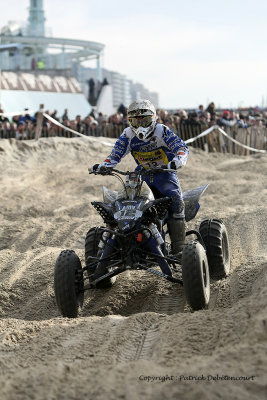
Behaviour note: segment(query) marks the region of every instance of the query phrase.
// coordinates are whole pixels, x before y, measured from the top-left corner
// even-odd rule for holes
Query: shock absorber
[[[97,256],[100,257],[107,242],[110,236],[110,233],[106,231],[104,231],[99,242],[98,247]]]
[[[110,235],[110,233],[106,231],[102,234],[100,241],[99,242],[98,248],[101,250],[103,249],[106,242]]]
[[[164,242],[164,241],[160,233],[157,228],[157,226],[153,223],[152,222],[149,226],[150,231],[151,229],[152,234],[156,241],[158,245],[162,245]]]

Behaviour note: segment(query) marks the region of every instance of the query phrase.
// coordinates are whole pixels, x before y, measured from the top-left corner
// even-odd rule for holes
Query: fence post
[[[217,152],[223,153],[223,149],[221,137],[221,133],[217,128],[216,131],[216,135],[215,133],[216,141],[216,148]]]
[[[216,149],[214,145],[213,136],[213,132],[215,131],[212,131],[212,132],[206,135],[206,138],[208,147],[208,151],[212,152],[216,152]]]
[[[250,133],[248,129],[247,129],[245,143],[248,147],[250,144]],[[247,149],[243,149],[245,150],[244,153],[245,155],[249,155],[250,153],[251,152]],[[252,129],[251,130],[252,132]]]
[[[39,111],[37,113],[37,121],[35,135],[35,140],[37,140],[41,137],[43,121],[43,113],[44,105],[42,104],[40,104]]]

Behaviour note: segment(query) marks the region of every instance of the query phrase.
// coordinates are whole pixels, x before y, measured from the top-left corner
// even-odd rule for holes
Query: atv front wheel
[[[187,301],[190,306],[194,311],[202,309],[207,307],[209,302],[210,296],[210,289],[209,268],[206,253],[203,247],[199,242],[195,241],[191,241],[185,244],[182,255],[182,276],[185,295]]]
[[[86,266],[88,266],[90,262],[91,261],[87,261],[88,257],[95,257],[99,256],[98,251],[99,253],[99,243],[102,237],[103,230],[106,229],[103,227],[93,227],[87,232],[85,240],[85,258]],[[111,277],[113,278],[107,278],[100,282],[96,285],[96,288],[102,289],[103,288],[110,288],[115,283],[116,279],[116,277]],[[87,268],[87,272],[89,277],[93,274],[95,269],[91,269]]]
[[[78,316],[78,310],[79,306],[82,307],[84,298],[84,294],[83,289],[84,285],[82,268],[81,263],[79,258],[73,250],[65,250],[61,252],[56,261],[54,273],[54,289],[56,300],[57,305],[59,310],[63,317],[74,318]]]
[[[199,231],[206,247],[208,260],[210,268],[210,274],[212,278],[217,278],[219,279],[225,277],[229,274],[230,270],[230,258],[229,243],[227,231],[223,221],[216,219],[206,219],[201,222],[199,229]]]

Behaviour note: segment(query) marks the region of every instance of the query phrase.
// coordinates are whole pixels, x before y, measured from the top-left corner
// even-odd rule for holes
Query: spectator
[[[58,112],[59,111],[55,110],[54,111],[51,115],[52,118],[58,121],[59,121],[59,118],[57,114]]]
[[[83,129],[83,125],[84,125],[82,121],[81,115],[77,115],[75,119],[76,125],[75,123],[76,127],[76,130],[81,133],[82,133]]]
[[[170,115],[165,119],[165,120],[164,124],[168,126],[172,131],[176,131],[176,128],[174,116]]]
[[[212,117],[210,120],[209,125],[209,127],[217,125],[217,121],[216,117]]]
[[[187,112],[184,110],[180,110],[179,112],[180,120],[180,124],[187,124],[188,116]]]
[[[248,122],[247,124],[243,116],[244,115],[239,115],[239,113],[234,113],[235,117],[235,118],[237,122],[238,127],[242,128],[246,128],[249,126]]]
[[[30,111],[26,108],[25,107],[26,114],[24,116],[20,116],[19,121],[19,122],[22,121],[26,123],[28,121],[33,121],[31,122],[36,123],[36,118],[30,115],[27,111]]]
[[[91,105],[95,105],[96,103],[95,86],[95,82],[93,78],[91,78],[87,81],[88,85],[88,101],[90,104]]]
[[[0,110],[0,128],[2,132],[0,137],[3,138],[8,137],[9,135],[10,130],[12,130],[14,124],[10,124],[10,122],[8,118],[4,115],[4,112],[1,108]]]
[[[13,126],[13,124],[10,124],[9,120],[4,114],[3,110],[1,108],[0,111],[0,130],[1,128],[0,138],[8,138],[10,135],[10,131],[12,130]]]
[[[163,109],[159,109],[158,111],[157,109],[158,121],[159,123],[166,124],[168,119],[168,113],[167,111]]]
[[[232,126],[236,125],[237,121],[236,119],[231,119],[231,115],[229,110],[225,110],[222,115],[222,117],[218,119],[218,124],[219,126],[228,127],[234,127]]]
[[[12,121],[14,124],[16,128],[18,124],[20,119],[20,118],[24,117],[21,115],[15,115],[12,117]]]
[[[16,139],[21,140],[25,139],[27,138],[25,130],[25,124],[26,126],[25,122],[21,121],[19,123],[18,121],[16,132]]]
[[[94,108],[92,108],[90,114],[88,114],[92,117],[94,118],[92,119],[96,119],[95,111]]]
[[[38,57],[37,64],[37,69],[40,70],[45,68],[45,64],[44,61],[39,58]]]
[[[199,105],[198,109],[195,111],[199,114],[203,114],[204,112],[204,106],[203,105]]]
[[[211,115],[208,111],[204,111],[203,114],[205,118],[207,125],[210,126],[211,120]],[[217,121],[216,116],[212,117],[216,120],[214,121]]]
[[[95,120],[93,120],[90,124],[90,135],[95,136],[100,136],[100,132],[99,128],[98,124],[99,125],[97,121]]]
[[[4,112],[1,108],[0,111],[0,122],[3,124],[7,122],[9,123],[9,119],[4,115]]]
[[[212,118],[216,116],[216,112],[215,103],[213,102],[211,102],[208,106],[206,110],[207,111],[210,113],[211,117]]]
[[[68,111],[68,109],[65,109],[63,114],[62,117],[62,124],[65,120],[69,120]]]
[[[201,126],[205,128],[205,129],[209,127],[209,122],[211,121],[207,121],[207,118],[204,112],[202,113],[200,113],[199,116],[199,122]]]
[[[91,131],[90,126],[92,122],[95,119],[91,116],[89,115],[84,119],[83,124],[84,122],[84,134],[86,135],[90,135],[91,133]]]
[[[198,113],[196,112],[191,112],[190,114],[189,112],[188,119],[188,124],[192,126],[199,126],[201,125],[198,117]]]
[[[110,116],[109,121],[111,123],[114,125],[119,126],[117,125],[122,125],[122,123],[123,115],[117,112],[117,113],[114,114]]]

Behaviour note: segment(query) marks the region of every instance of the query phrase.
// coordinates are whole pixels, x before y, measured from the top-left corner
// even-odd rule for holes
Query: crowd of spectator
[[[161,109],[157,111],[159,119],[159,121],[174,129],[180,126],[200,126],[207,128],[216,125],[223,127],[232,127],[234,126],[242,128],[246,128],[250,126],[262,126],[267,127],[267,110],[262,110],[258,107],[246,109],[234,110],[230,109],[216,110],[214,102],[211,102],[206,109],[201,105],[195,110],[186,110],[182,109],[174,112],[169,112],[165,110]]]
[[[228,127],[247,128],[252,126],[259,127],[267,127],[267,110],[256,108],[233,110],[231,109],[217,110],[213,101],[206,108],[201,104],[196,110],[189,110],[181,109],[173,111],[169,111],[162,109],[157,109],[158,122],[165,124],[171,129],[179,134],[185,128],[189,126],[193,132],[197,128],[202,131],[212,126],[217,125],[224,127]],[[51,113],[48,109],[44,112],[66,127],[86,135],[99,136],[118,137],[124,128],[128,125],[127,116],[127,109],[122,103],[115,113],[107,117],[101,113],[97,113],[93,110],[83,119],[81,115],[77,115],[75,119],[71,119],[67,108],[61,117],[56,109]],[[15,137],[19,139],[30,138],[34,138],[37,119],[37,114],[31,116],[26,108],[24,114],[14,116],[9,118],[5,116],[4,111],[0,109],[0,138],[9,137]],[[42,136],[68,135],[68,130],[60,127],[44,117],[42,124]]]

